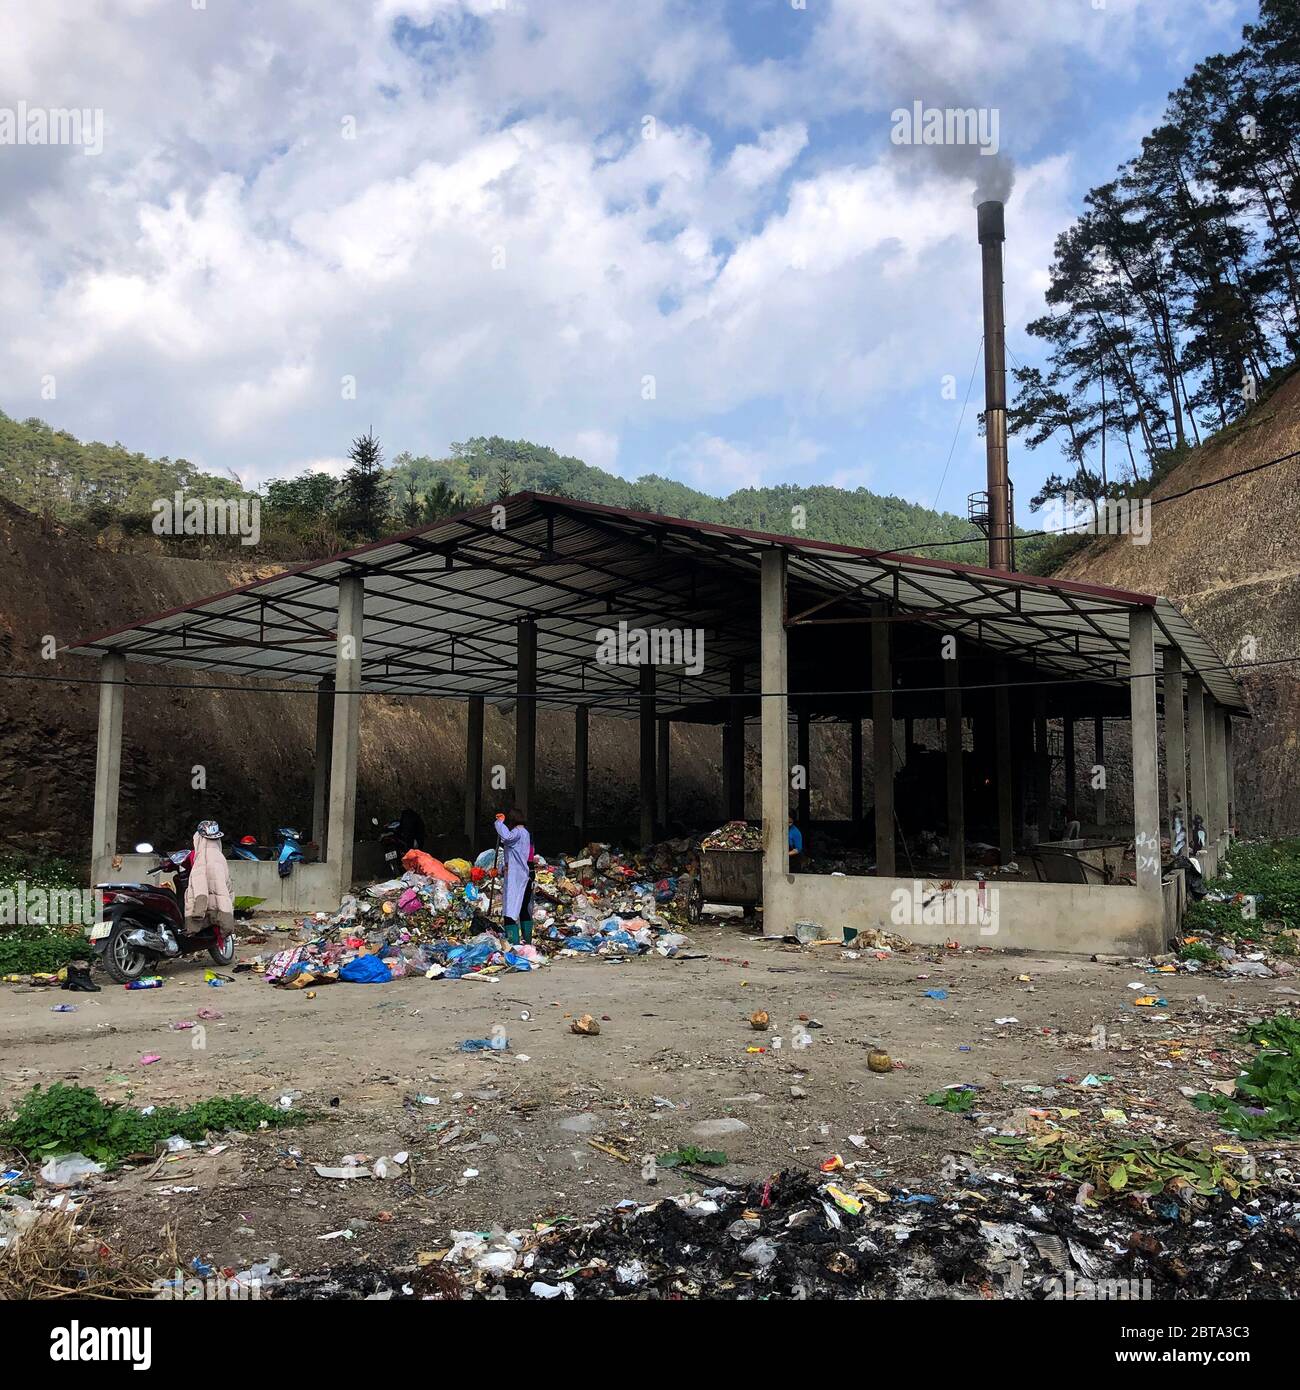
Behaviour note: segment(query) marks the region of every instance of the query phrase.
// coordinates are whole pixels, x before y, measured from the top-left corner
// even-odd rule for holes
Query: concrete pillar
[[[1064,774],[1065,818],[1068,826],[1068,822],[1075,819],[1080,819],[1077,804],[1077,780],[1075,734],[1075,720],[1073,715],[1067,713],[1062,720],[1062,727]]]
[[[670,787],[670,740],[671,724],[668,719],[660,719],[658,723],[658,742],[656,764],[657,795],[656,799],[658,824],[666,830],[669,819]]]
[[[643,846],[653,842],[655,837],[655,817],[657,793],[655,770],[656,739],[655,720],[655,667],[647,663],[639,667],[640,691],[639,710],[640,732],[640,839]]]
[[[1226,834],[1226,751],[1221,710],[1216,701],[1207,693],[1205,699],[1207,784],[1212,815],[1212,840],[1221,855]]]
[[[777,547],[762,552],[760,606],[761,663],[760,671],[761,707],[761,804],[765,879],[771,879],[788,872],[789,772],[787,670],[787,637],[785,625],[786,554]]]
[[[339,579],[333,730],[327,838],[329,860],[336,868],[335,885],[341,895],[350,891],[355,833],[356,793],[364,627],[364,579],[350,574]]]
[[[328,828],[329,788],[334,716],[334,677],[327,676],[321,679],[317,692],[312,828],[311,835],[317,845],[320,861],[326,861],[328,856]]]
[[[1015,857],[1014,800],[1015,771],[1012,759],[1012,736],[1007,663],[998,661],[995,668],[995,725],[999,847],[1002,864],[1010,863]]]
[[[1186,850],[1188,838],[1187,797],[1187,764],[1184,713],[1184,691],[1181,652],[1171,645],[1163,650],[1164,722],[1166,769],[1166,813],[1172,854],[1176,855]]]
[[[1191,827],[1197,815],[1201,818],[1206,831],[1207,845],[1210,841],[1207,772],[1204,683],[1198,675],[1191,675],[1187,680],[1188,751],[1189,761],[1188,840],[1192,853],[1198,852],[1200,848],[1192,838]]]
[[[850,722],[850,777],[851,819],[855,827],[860,827],[863,820],[863,744],[861,719],[855,715]]]
[[[1161,890],[1160,801],[1159,796],[1154,629],[1154,614],[1150,608],[1134,608],[1129,615],[1130,661],[1129,675],[1133,762],[1134,827],[1137,887],[1152,900],[1152,912],[1162,921]]]
[[[948,835],[950,848],[949,871],[955,879],[965,878],[964,759],[959,659],[955,657],[944,662],[945,676],[945,729]]]
[[[800,784],[797,797],[796,822],[803,834],[807,836],[810,817],[810,711],[805,707],[800,707],[797,712],[797,743],[796,762],[800,772]]]
[[[872,604],[871,609],[874,619],[871,625],[872,715],[875,809],[876,877],[893,877],[895,872],[894,783],[892,723],[892,666],[890,644],[890,625],[885,620],[889,612],[887,604]]]
[[[1050,759],[1048,747],[1048,727],[1045,692],[1040,688],[1034,694],[1034,744],[1035,797],[1037,824],[1037,839],[1040,843],[1050,838],[1051,831],[1050,776]]]
[[[744,691],[745,672],[743,662],[733,661],[730,667],[730,690],[732,695],[724,737],[725,811],[727,819],[745,819],[745,731],[743,702],[740,698]]]
[[[1234,731],[1231,717],[1225,712],[1224,720],[1227,822],[1230,839],[1236,836],[1235,769]]]
[[[472,851],[487,834],[482,819],[483,746],[484,740],[484,697],[471,695],[467,702],[464,820],[464,833]]]
[[[576,833],[576,846],[580,851],[587,842],[589,755],[588,751],[589,729],[589,706],[580,703],[574,710],[574,822]]]
[[[103,881],[111,876],[111,862],[117,851],[119,795],[125,689],[125,656],[113,653],[102,658],[100,669],[98,736],[94,792],[91,861],[92,881]]]
[[[515,737],[515,802],[526,820],[533,814],[535,795],[537,688],[537,633],[535,623],[530,620],[517,622]]]
[[[1094,770],[1093,778],[1094,784],[1094,820],[1099,827],[1107,825],[1107,810],[1105,776],[1105,752],[1104,721],[1103,717],[1095,717],[1094,722]]]

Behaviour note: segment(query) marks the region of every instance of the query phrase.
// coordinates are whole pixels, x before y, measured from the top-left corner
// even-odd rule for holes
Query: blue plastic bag
[[[341,966],[339,973],[340,980],[357,983],[375,983],[391,981],[392,976],[388,968],[378,957],[367,954],[358,957]]]

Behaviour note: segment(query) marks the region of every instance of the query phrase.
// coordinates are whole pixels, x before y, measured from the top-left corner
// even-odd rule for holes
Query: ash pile
[[[1075,1205],[1070,1185],[976,1183],[946,1199],[899,1190],[859,1204],[833,1185],[793,1170],[742,1190],[721,1186],[648,1204],[626,1202],[588,1223],[479,1235],[461,1232],[442,1264],[456,1270],[464,1297],[537,1300],[648,1299],[1024,1299],[1291,1299],[1300,1295],[1300,1207],[1294,1189],[1235,1200],[1223,1193],[1178,1204],[1177,1212],[1134,1196],[1089,1210]]]

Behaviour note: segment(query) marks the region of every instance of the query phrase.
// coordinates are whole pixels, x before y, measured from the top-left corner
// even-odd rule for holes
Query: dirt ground
[[[660,1168],[657,1189],[642,1179],[641,1156],[689,1144],[725,1150],[729,1163],[711,1180],[738,1182],[842,1155],[853,1177],[938,1192],[947,1155],[970,1151],[982,1131],[1030,1105],[1082,1110],[1074,1124],[1117,1133],[1233,1142],[1178,1091],[1234,1077],[1246,1053],[1233,1039],[1247,1019],[1292,1007],[1298,997],[1287,980],[1228,980],[1202,974],[1157,975],[1071,956],[912,949],[885,959],[839,946],[798,947],[756,938],[731,922],[701,926],[692,938],[707,959],[563,959],[533,973],[457,981],[408,978],[387,984],[282,992],[247,972],[219,990],[204,984],[201,960],[171,965],[162,990],[130,992],[106,982],[98,995],[5,987],[0,997],[0,1103],[9,1106],[35,1082],[71,1081],[141,1106],[238,1092],[320,1111],[311,1124],[236,1137],[216,1156],[197,1150],[93,1180],[94,1223],[108,1238],[150,1248],[170,1227],[181,1257],[242,1269],[277,1252],[286,1266],[304,1272],[349,1260],[399,1266],[447,1246],[449,1230],[518,1226],[554,1213],[585,1217],[606,1204],[706,1186],[699,1176]],[[319,1178],[312,1165],[408,1151],[407,1171],[388,1180]],[[926,1093],[960,1081],[983,1087],[971,1117],[925,1105]],[[509,1035],[509,1052],[461,1054],[460,1040],[488,1036],[497,1024]],[[1292,1149],[1250,1145],[1264,1170],[1297,1167]],[[202,1035],[169,1028],[206,1007],[222,1011]],[[598,1038],[573,1035],[569,1019],[586,1011],[603,1020]],[[881,1045],[896,1061],[888,1075],[868,1070],[867,1050]],[[795,1050],[792,1029],[803,1014],[812,1044]],[[756,1009],[772,1016],[767,1034],[748,1025]],[[1146,992],[1167,998],[1168,1008],[1133,1005]],[[1123,1110],[1128,1125],[1102,1119],[1102,1109]],[[593,1141],[626,1151],[630,1163],[593,1146]],[[706,1123],[726,1120],[732,1133],[711,1134]]]

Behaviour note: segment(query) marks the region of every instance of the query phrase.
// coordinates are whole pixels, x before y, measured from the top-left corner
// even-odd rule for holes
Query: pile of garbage
[[[463,859],[440,860],[414,849],[403,858],[403,875],[370,885],[362,895],[345,895],[337,912],[302,920],[301,931],[306,939],[249,963],[268,983],[300,990],[334,982],[382,983],[409,975],[451,979],[540,968],[557,955],[628,959],[654,950],[667,957],[679,954],[690,942],[677,928],[685,918],[693,850],[689,841],[670,841],[635,856],[625,856],[607,844],[592,844],[580,855],[535,861],[532,943],[510,944],[491,914],[501,906],[494,852],[486,851],[473,863]]]
[[[720,1186],[647,1204],[626,1201],[592,1221],[484,1233],[456,1232],[441,1265],[455,1270],[463,1295],[515,1299],[891,1299],[904,1298],[1105,1299],[1295,1298],[1300,1292],[1300,1206],[1293,1191],[1235,1198],[1224,1192],[1205,1197],[1189,1193],[1168,1205],[1137,1195],[1094,1207],[1075,1205],[1073,1185],[1027,1182],[996,1173],[972,1174],[965,1188],[944,1199],[923,1192],[873,1190],[864,1196],[805,1172],[787,1172],[741,1190]]]
[[[701,848],[705,850],[740,850],[753,851],[762,849],[762,834],[761,825],[753,824],[743,820],[733,820],[726,823],[709,834],[703,839]]]

